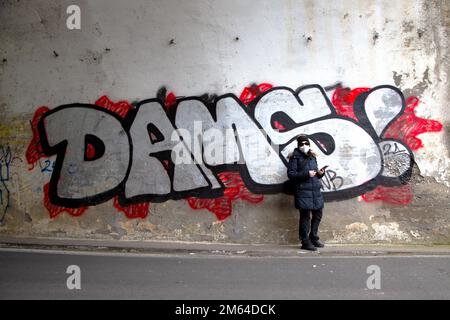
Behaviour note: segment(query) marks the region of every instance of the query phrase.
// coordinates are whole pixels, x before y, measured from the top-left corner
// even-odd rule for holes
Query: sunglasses
[[[311,145],[307,142],[300,142],[299,144],[300,146],[305,145],[309,145],[307,146]]]

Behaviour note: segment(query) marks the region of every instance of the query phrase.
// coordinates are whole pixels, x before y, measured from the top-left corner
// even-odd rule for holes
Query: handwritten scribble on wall
[[[10,205],[10,192],[7,183],[10,179],[10,167],[12,159],[12,155],[10,147],[0,146],[0,223],[2,223],[8,209]]]

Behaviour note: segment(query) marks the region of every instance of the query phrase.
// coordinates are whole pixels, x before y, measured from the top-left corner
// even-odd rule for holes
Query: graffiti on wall
[[[44,203],[53,218],[63,211],[75,216],[83,214],[88,207],[113,199],[114,207],[130,218],[145,217],[148,213],[150,202],[161,202],[171,199],[186,199],[192,209],[208,209],[222,221],[231,214],[233,202],[239,199],[251,203],[261,203],[263,195],[283,192],[287,176],[286,171],[289,154],[296,145],[295,137],[302,132],[308,134],[317,153],[319,162],[330,167],[322,183],[325,196],[329,201],[361,196],[366,201],[382,200],[403,204],[409,201],[405,187],[411,175],[414,160],[413,151],[423,147],[417,135],[424,132],[441,131],[441,123],[416,117],[413,110],[420,103],[416,97],[405,99],[401,91],[390,85],[349,90],[340,86],[334,88],[330,98],[325,89],[318,85],[303,86],[295,90],[285,87],[272,87],[269,83],[246,87],[239,98],[232,94],[218,96],[180,97],[160,89],[156,98],[144,100],[132,105],[125,101],[114,103],[104,95],[93,104],[73,104],[60,106],[51,110],[47,107],[38,108],[31,122],[33,136],[25,156],[31,168],[42,159],[56,155],[56,162],[52,165],[50,182],[44,186]],[[392,190],[400,190],[397,201]]]
[[[10,192],[7,184],[10,179],[10,167],[12,159],[12,156],[10,147],[0,146],[0,223],[2,223],[10,205]]]
[[[442,130],[442,124],[438,121],[421,118],[415,115],[415,110],[419,105],[420,101],[417,97],[411,96],[405,100],[406,107],[396,120],[391,123],[383,134],[384,138],[400,141],[412,151],[416,151],[424,146],[422,142],[417,136],[420,134],[430,132],[438,132]],[[405,205],[412,201],[413,195],[410,184],[405,183],[395,187],[383,185],[379,185],[373,190],[362,195],[364,201],[369,202],[381,200],[387,203],[398,205]],[[360,88],[350,89],[339,86],[333,90],[332,99],[332,103],[335,107],[337,112],[342,115],[357,120],[354,110],[356,98],[364,92],[368,92],[371,88]],[[403,156],[399,151],[395,145],[393,146],[384,146],[383,152],[389,159],[393,163],[390,167],[394,168],[402,162],[398,161]],[[385,167],[389,167],[388,163],[386,163]]]
[[[18,177],[12,173],[12,169],[13,165],[23,161],[21,157],[15,156],[13,151],[9,145],[0,145],[0,225],[2,225],[5,219],[8,210],[12,207],[11,195],[12,193],[10,189],[14,187],[13,183],[14,177]]]

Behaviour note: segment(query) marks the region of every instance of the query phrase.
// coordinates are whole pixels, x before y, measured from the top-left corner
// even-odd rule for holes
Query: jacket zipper
[[[315,198],[314,185],[313,181],[314,177],[309,178],[311,179],[311,187],[313,198],[313,209],[315,206]],[[308,160],[308,166],[310,170],[310,165],[311,161],[310,161],[311,159]]]

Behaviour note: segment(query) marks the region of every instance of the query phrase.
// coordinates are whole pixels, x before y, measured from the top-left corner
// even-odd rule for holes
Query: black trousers
[[[302,242],[310,240],[315,240],[315,241],[319,240],[318,231],[319,225],[322,218],[322,209],[314,210],[310,210],[300,209],[299,230],[299,238]]]

